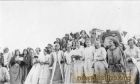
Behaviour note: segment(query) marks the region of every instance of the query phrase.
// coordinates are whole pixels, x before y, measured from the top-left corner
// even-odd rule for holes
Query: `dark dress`
[[[28,53],[26,56],[25,55],[23,60],[24,62],[24,73],[23,80],[25,81],[28,74],[32,67],[32,58]]]
[[[115,49],[108,49],[107,52],[107,56],[108,60],[107,58],[108,62],[107,60],[108,64],[108,68],[110,68],[108,70],[110,74],[108,74],[114,77],[115,76],[119,77],[120,76],[126,75],[122,73],[121,72],[125,71],[126,67],[126,60],[125,62],[126,57],[125,57],[123,52],[120,47],[116,47]],[[125,80],[120,81],[119,79],[115,80],[112,80],[113,83],[124,84]]]
[[[10,84],[23,84],[23,79],[22,81],[23,75],[23,68],[22,67],[23,61],[18,59],[23,59],[23,57],[19,56],[15,56],[13,57],[12,58],[10,62],[10,72],[9,70],[10,76]]]

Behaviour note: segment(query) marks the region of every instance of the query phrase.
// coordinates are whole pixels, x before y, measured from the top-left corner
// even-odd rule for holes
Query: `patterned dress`
[[[23,72],[23,68],[22,68],[21,64],[23,61],[23,57],[19,56],[15,56],[17,57],[14,57],[11,59],[10,66],[11,64],[10,68],[10,72],[9,70],[10,74],[10,84],[23,84],[22,77],[23,77],[23,73],[21,72]]]
[[[94,69],[92,67],[94,59],[94,56],[95,50],[94,46],[89,46],[91,47],[86,47],[84,50],[84,61],[85,59],[84,64],[84,68],[85,76],[93,76],[94,72]]]
[[[138,70],[140,71],[140,63],[139,65],[140,61],[139,62],[140,55],[140,51],[138,47],[134,46],[134,48],[132,48],[128,47],[125,51],[127,64],[126,63],[127,68],[126,66],[127,74],[129,76],[131,76],[131,78],[130,82],[133,82],[135,84],[137,82],[137,78]],[[130,57],[132,61],[130,63]],[[138,80],[139,80],[139,79],[138,78]]]
[[[72,83],[71,75],[72,73],[72,69],[71,71],[72,67],[72,63],[71,65],[72,60],[71,62],[72,51],[68,52],[66,51],[64,54],[65,60],[66,58],[65,71],[65,79],[64,84],[68,84]]]
[[[46,54],[48,55],[42,57],[40,60],[41,64],[40,69],[41,70],[40,73],[39,80],[39,84],[49,84],[50,82],[50,73],[51,73],[49,69],[50,59],[50,54]]]
[[[73,58],[73,65],[72,63],[73,69],[73,70],[72,73],[73,71],[72,76],[72,82],[75,83],[83,83],[83,80],[80,79],[83,77],[84,73],[84,62],[82,61],[83,57],[83,54],[84,50],[81,46],[81,48],[73,50],[72,54],[73,53],[72,55],[76,57]],[[78,56],[78,57],[77,58],[77,56]]]

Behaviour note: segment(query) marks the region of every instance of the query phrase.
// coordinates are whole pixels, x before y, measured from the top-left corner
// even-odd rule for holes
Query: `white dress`
[[[72,51],[68,52],[66,51],[64,54],[65,60],[66,58],[65,71],[65,77],[64,84],[68,84],[72,83],[71,76],[71,75],[72,69],[71,71],[72,67],[71,63],[72,61],[71,62]]]
[[[60,62],[62,61],[60,60],[64,60],[63,59],[64,54],[63,51],[59,51],[57,52],[53,52],[51,55],[53,59],[52,72],[50,83],[50,84],[54,84],[63,83],[64,81],[64,64]]]
[[[42,57],[41,59],[40,57],[40,62],[42,62],[41,66],[40,67],[40,71],[41,69],[39,79],[39,84],[49,84],[50,80],[50,72],[49,67],[50,59],[50,55],[48,53],[47,55]]]
[[[0,67],[0,84],[6,84],[5,81],[9,82],[8,81],[10,80],[10,76],[8,70],[4,67]]]
[[[137,60],[140,58],[140,51],[138,47],[134,46],[134,48],[132,49],[129,47],[127,47],[126,51],[125,49],[126,58],[127,62],[128,60],[127,59],[131,58],[133,63],[135,64],[128,63],[128,61],[126,65],[127,65],[126,69],[127,71],[127,75],[130,76],[131,76],[130,82],[136,83],[134,82],[136,82],[135,79],[136,81],[136,76],[139,69],[139,73],[140,71],[140,61]],[[136,66],[135,67],[135,65],[136,65]]]
[[[94,60],[98,59],[97,60],[99,61],[95,61],[95,65],[94,63],[95,67],[94,65],[95,69],[95,74],[99,75],[100,73],[101,75],[105,74],[106,71],[105,71],[108,67],[108,65],[106,61],[106,52],[105,48],[101,47],[99,49],[95,49]],[[101,59],[100,60],[100,58],[101,58]]]
[[[75,58],[73,59],[74,61],[72,67],[73,65],[73,70],[72,73],[73,71],[72,75],[72,79],[73,83],[79,83],[83,82],[83,80],[79,80],[79,77],[82,77],[84,72],[84,68],[82,59],[80,59],[84,57],[83,56],[84,48],[81,47],[81,48],[73,50],[72,54],[73,53],[72,55],[76,55],[74,56],[78,55],[82,57],[81,58],[77,60]]]
[[[27,76],[24,84],[38,84],[39,82],[40,71],[42,70],[40,69],[40,63],[38,63],[40,61],[40,56],[38,56],[38,58],[33,58],[33,67],[31,69],[28,75]],[[38,62],[37,62],[38,61]],[[37,63],[36,62],[37,62]]]
[[[84,68],[85,76],[93,76],[94,72],[94,69],[92,68],[94,59],[95,47],[93,46],[89,46],[91,47],[86,47],[84,50]]]

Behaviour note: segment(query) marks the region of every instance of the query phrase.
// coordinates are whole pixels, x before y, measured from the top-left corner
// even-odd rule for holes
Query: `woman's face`
[[[95,43],[95,47],[97,48],[100,48],[101,47],[101,43],[99,41]]]
[[[67,50],[71,50],[71,45],[69,44],[67,44]]]
[[[114,46],[115,45],[111,39],[109,42],[110,47],[111,46]]]
[[[9,49],[7,47],[4,51],[4,53],[8,53],[9,51]]]
[[[55,41],[60,42],[60,39],[58,38],[55,39],[57,40]]]
[[[60,49],[60,45],[58,44],[56,44],[55,47],[56,50],[59,50]]]
[[[81,33],[81,37],[85,37],[86,33],[84,31]]]
[[[52,52],[52,47],[48,47],[48,51],[51,52]]]
[[[76,42],[76,48],[79,48],[80,46],[80,42]]]
[[[43,50],[44,55],[47,55],[47,53],[45,49],[44,48],[44,52]]]
[[[86,45],[87,47],[91,46],[91,43],[89,39],[87,42],[86,40]]]
[[[40,48],[36,48],[35,50],[38,55],[40,52]]]
[[[132,40],[128,42],[128,43],[131,48],[134,44],[133,40]]]
[[[34,50],[32,49],[30,49],[30,53],[29,51],[30,55],[34,56],[32,55],[34,55]]]
[[[20,55],[20,51],[18,50],[16,50],[15,55],[18,56]]]
[[[26,50],[24,50],[23,53],[25,55],[27,55],[28,51]]]

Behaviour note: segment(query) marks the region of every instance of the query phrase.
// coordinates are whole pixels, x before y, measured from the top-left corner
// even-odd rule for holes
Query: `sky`
[[[65,33],[67,33],[79,31],[83,29],[87,31],[87,33],[93,28],[97,28],[105,30],[105,29],[120,30],[124,30],[128,32],[130,36],[136,34],[137,36],[140,32],[140,2],[136,1],[28,1],[24,0],[26,1],[0,1],[0,46],[1,48],[8,47],[11,49],[22,49],[28,47],[34,47],[32,48],[39,47],[45,47],[48,43],[52,43],[56,39],[55,38],[64,36]]]

